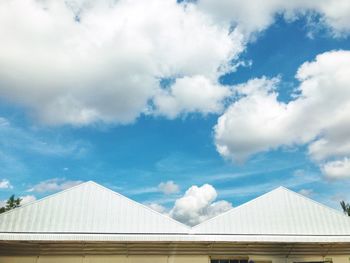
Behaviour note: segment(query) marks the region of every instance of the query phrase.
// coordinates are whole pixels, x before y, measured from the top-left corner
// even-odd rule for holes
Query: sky
[[[189,225],[194,225],[276,188],[281,185],[338,210],[340,200],[350,201],[350,18],[350,2],[346,0],[293,1],[275,0],[260,1],[216,0],[183,1],[163,0],[65,0],[13,0],[0,3],[0,132],[0,205],[12,194],[23,198],[24,204],[87,181],[92,180]]]

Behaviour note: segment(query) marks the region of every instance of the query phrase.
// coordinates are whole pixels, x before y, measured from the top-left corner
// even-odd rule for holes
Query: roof
[[[173,219],[157,212],[147,207],[96,183],[90,181],[50,196],[0,215],[0,232],[33,233],[113,233],[124,234],[147,233],[153,234],[176,233],[188,233],[188,227]]]
[[[0,240],[31,240],[54,241],[87,241],[146,242],[150,241],[173,242],[295,242],[350,242],[350,218],[337,211],[282,187],[276,189],[240,206],[191,228],[102,186],[90,181],[7,212],[0,215]]]
[[[297,236],[350,236],[350,217],[347,216],[336,210],[323,205],[306,197],[282,187],[276,189],[218,216],[208,220],[194,227],[190,233],[210,234],[241,235],[279,235],[286,236],[290,235]]]

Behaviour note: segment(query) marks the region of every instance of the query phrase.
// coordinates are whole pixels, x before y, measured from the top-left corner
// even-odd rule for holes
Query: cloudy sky
[[[190,225],[196,224],[275,188],[281,185],[338,209],[340,200],[350,200],[350,2],[346,0],[266,0],[263,4],[257,0],[208,0],[186,1],[164,0],[8,0],[0,2],[0,204],[12,194],[23,197],[26,203],[88,180],[92,180]]]

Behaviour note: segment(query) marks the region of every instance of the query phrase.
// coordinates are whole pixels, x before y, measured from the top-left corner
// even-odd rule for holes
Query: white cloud
[[[167,90],[161,90],[156,96],[154,100],[157,112],[170,118],[174,118],[181,114],[192,112],[197,112],[205,114],[222,112],[224,106],[223,102],[225,98],[232,94],[228,88],[212,82],[211,80],[201,76],[194,76],[192,77],[186,77],[177,79],[175,83]]]
[[[220,113],[224,107],[223,100],[231,94],[227,88],[217,83],[219,75],[236,69],[234,64],[242,64],[236,60],[245,47],[245,41],[242,32],[249,36],[253,33],[262,31],[274,22],[275,14],[282,14],[288,19],[295,19],[302,14],[312,16],[315,12],[321,15],[321,23],[329,26],[337,36],[348,34],[350,27],[350,4],[348,0],[293,1],[269,0],[262,5],[256,0],[243,2],[238,0],[199,0],[197,4],[189,3],[178,3],[174,0],[154,0],[146,1],[136,0],[100,1],[81,0],[77,1],[58,1],[15,0],[0,2],[0,30],[3,34],[0,52],[0,97],[25,107],[43,123],[54,125],[68,124],[85,125],[98,122],[117,123],[130,123],[143,113],[161,115],[171,118],[192,112],[198,112],[203,114]],[[175,79],[173,86],[163,89],[159,84],[160,79]]]
[[[43,181],[35,185],[29,189],[28,188],[28,192],[48,192],[61,191],[70,188],[74,186],[82,183],[82,181],[77,181],[67,180],[63,178],[54,178],[44,181]]]
[[[224,201],[220,201],[214,202],[217,196],[217,193],[213,186],[206,184],[200,187],[194,185],[185,192],[184,196],[176,200],[174,207],[171,210],[169,214],[175,219],[185,224],[193,226],[232,208],[231,202]]]
[[[242,161],[254,153],[268,150],[279,145],[289,139],[289,133],[284,124],[284,117],[286,114],[286,107],[283,103],[277,102],[277,94],[274,89],[276,84],[278,83],[278,79],[274,79],[270,80],[265,78],[260,79],[255,79],[251,80],[245,84],[236,86],[237,92],[243,96],[229,107],[223,115],[218,119],[218,123],[215,127],[215,139],[218,152],[225,157],[233,159],[237,161]]]
[[[0,182],[0,189],[9,189],[13,188],[13,187],[8,179],[1,179]]]
[[[327,162],[323,165],[321,167],[322,172],[329,178],[332,179],[339,179],[350,178],[350,159],[346,158],[345,158],[341,160],[331,161]]]
[[[36,200],[37,200],[35,196],[33,195],[27,195],[19,197],[22,199],[21,204],[22,205],[24,205],[35,201]]]
[[[350,2],[347,0],[296,0],[292,1],[278,0],[268,0],[261,4],[261,1],[257,0],[242,1],[238,0],[199,0],[198,4],[201,9],[213,15],[219,23],[230,23],[238,26],[248,37],[252,34],[263,31],[267,28],[274,22],[277,15],[283,15],[287,21],[294,20],[301,16],[307,16],[311,24],[316,24],[328,27],[334,36],[340,36],[349,34],[350,30],[350,19],[349,15],[350,9]],[[316,13],[320,16],[319,21],[314,22]]]
[[[159,79],[166,78],[180,78],[179,82],[190,87],[188,92],[178,93],[179,88],[169,95],[174,100],[180,100],[171,112],[184,111],[193,111],[215,112],[220,108],[219,101],[222,97],[225,89],[214,84],[205,84],[203,88],[207,95],[201,95],[203,90],[198,88],[198,79],[204,79],[209,83],[214,82],[220,74],[231,70],[230,61],[236,58],[243,49],[242,36],[237,30],[229,33],[229,28],[216,24],[193,4],[180,4],[173,0],[157,0],[143,1],[137,0],[101,1],[58,1],[15,0],[0,2],[0,30],[3,35],[0,52],[0,96],[28,108],[34,116],[44,123],[54,125],[66,124],[83,125],[95,122],[130,123],[148,108],[152,98],[160,92]],[[191,92],[197,92],[202,104],[187,105],[188,96],[193,97]],[[164,115],[170,115],[169,111],[163,107],[165,111]]]
[[[318,55],[314,61],[304,63],[299,69],[297,75],[300,85],[296,91],[295,99],[289,102],[282,102],[278,100],[278,93],[276,89],[278,82],[264,78],[251,80],[246,83],[235,87],[240,97],[234,102],[219,119],[215,129],[215,138],[218,152],[227,158],[239,161],[259,152],[278,148],[284,145],[290,146],[295,145],[308,145],[308,150],[311,158],[318,162],[334,158],[340,158],[350,156],[350,113],[350,51],[332,51]]]
[[[167,195],[178,193],[180,190],[179,185],[178,185],[172,181],[168,181],[166,182],[162,182],[158,185],[158,189],[163,193]]]

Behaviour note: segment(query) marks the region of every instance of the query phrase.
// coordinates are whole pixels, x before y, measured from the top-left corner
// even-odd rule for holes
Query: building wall
[[[207,256],[151,256],[147,255],[143,256],[107,256],[97,255],[95,256],[37,256],[39,257],[31,256],[25,256],[17,257],[13,256],[9,257],[0,256],[0,263],[209,263],[211,259]],[[288,258],[284,257],[268,256],[250,256],[249,259],[254,261],[257,263],[286,263],[301,262],[322,261],[326,260],[322,256],[318,257],[292,257]],[[325,257],[332,259],[333,263],[350,263],[350,255],[344,256],[330,256]]]

